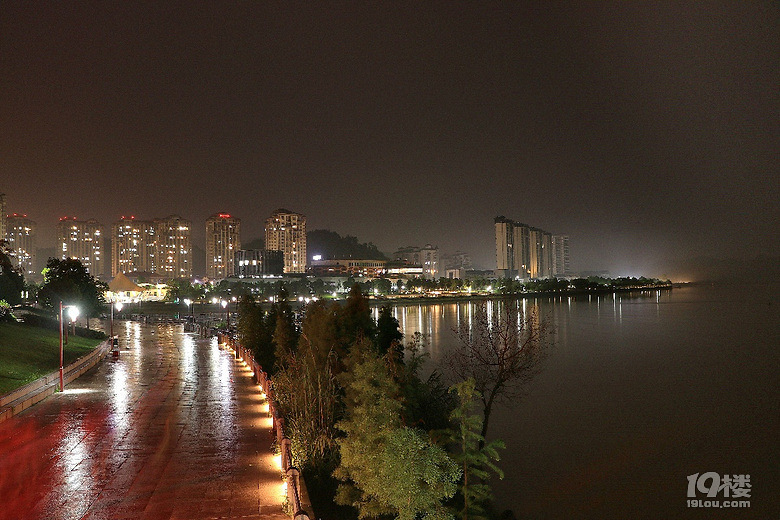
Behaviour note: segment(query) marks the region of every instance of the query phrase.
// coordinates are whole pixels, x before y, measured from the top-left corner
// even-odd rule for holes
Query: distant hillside
[[[307,255],[309,260],[315,255],[322,255],[322,259],[344,259],[348,258],[361,259],[366,259],[387,260],[387,258],[372,242],[364,243],[359,243],[357,237],[348,235],[342,236],[336,232],[321,229],[307,232]]]

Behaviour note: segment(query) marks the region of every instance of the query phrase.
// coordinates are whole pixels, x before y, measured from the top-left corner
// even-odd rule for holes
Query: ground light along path
[[[288,518],[282,511],[284,489],[277,458],[271,452],[272,433],[268,409],[249,372],[227,351],[220,350],[215,340],[184,333],[180,326],[169,325],[153,326],[129,322],[119,325],[121,357],[109,359],[40,404],[0,424],[0,519],[204,519],[211,518],[276,519]]]

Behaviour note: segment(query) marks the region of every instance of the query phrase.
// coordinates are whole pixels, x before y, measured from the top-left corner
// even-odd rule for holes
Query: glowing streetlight
[[[61,300],[60,302],[59,307],[59,335],[60,357],[60,366],[59,370],[60,384],[60,392],[64,391],[64,387],[63,350],[63,309],[68,309],[68,315],[73,323],[79,315],[79,310],[76,306],[70,305],[64,306]]]
[[[113,330],[114,312],[114,308],[116,308],[117,312],[120,312],[123,306],[121,302],[118,301],[110,306],[111,313],[110,326],[110,335],[112,347],[114,346],[114,334]]]
[[[227,309],[229,302],[228,300],[222,300],[221,303],[222,308],[227,310],[226,311],[226,328],[228,329],[230,328],[229,315],[229,310]]]

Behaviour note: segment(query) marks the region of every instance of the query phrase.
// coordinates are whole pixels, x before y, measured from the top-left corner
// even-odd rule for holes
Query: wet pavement
[[[109,356],[88,373],[32,408],[0,424],[0,519],[192,519],[231,518],[276,520],[289,517],[282,513],[284,490],[278,459],[272,452],[271,420],[265,403],[247,368],[235,360],[231,352],[220,350],[215,340],[184,333],[180,325],[143,325],[133,322],[114,323],[120,338],[121,355],[117,360]]]

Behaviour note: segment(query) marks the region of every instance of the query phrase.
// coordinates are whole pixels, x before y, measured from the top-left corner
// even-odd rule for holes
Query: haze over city
[[[91,3],[58,4],[5,3],[0,11],[0,157],[0,190],[7,194],[9,212],[27,213],[37,222],[40,247],[54,246],[58,217],[96,218],[107,225],[126,214],[148,219],[176,213],[193,221],[193,242],[203,248],[205,218],[221,210],[241,217],[243,241],[263,236],[264,219],[279,206],[308,215],[308,229],[326,228],[373,242],[385,253],[410,244],[434,243],[446,251],[465,250],[481,268],[495,269],[494,217],[500,215],[569,236],[574,271],[607,270],[614,275],[689,277],[690,259],[705,257],[739,259],[778,257],[778,89],[778,5],[769,2],[590,5],[483,4],[453,8],[450,3],[349,5],[325,4],[292,9],[260,4],[173,4],[145,7]]]

